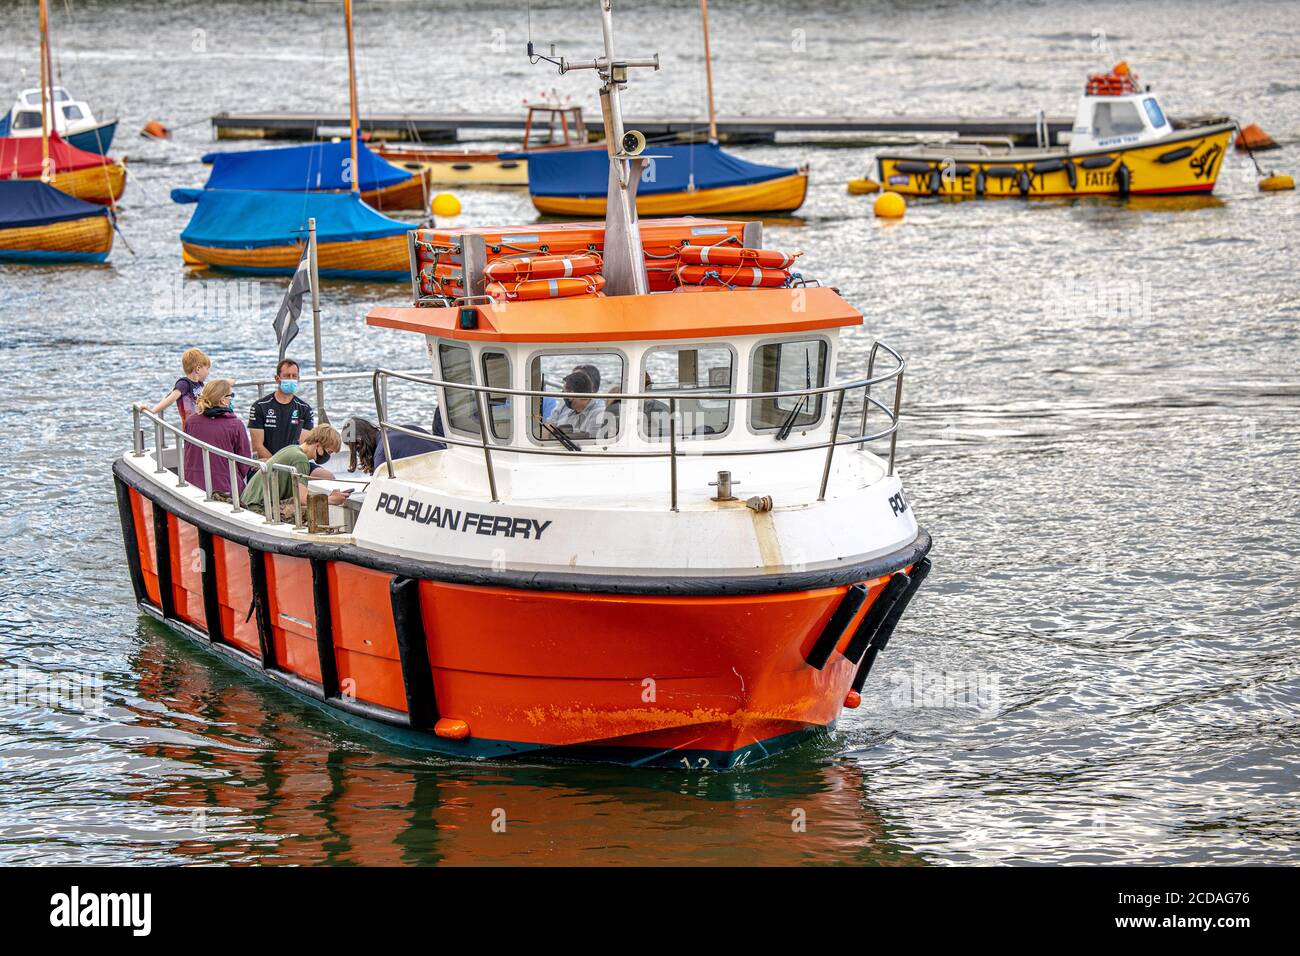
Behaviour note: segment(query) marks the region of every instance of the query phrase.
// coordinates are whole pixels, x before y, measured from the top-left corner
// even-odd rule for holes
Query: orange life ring
[[[485,277],[490,280],[505,282],[518,280],[579,277],[595,274],[602,268],[602,261],[599,255],[591,253],[583,255],[559,256],[530,256],[515,258],[501,258],[488,263],[484,270]]]
[[[708,285],[712,284],[755,288],[760,287],[780,287],[788,285],[791,274],[784,270],[759,268],[750,266],[683,265],[677,271],[677,276],[680,282],[687,285]]]
[[[521,301],[599,295],[605,284],[605,278],[599,274],[579,277],[562,277],[546,279],[527,279],[511,284],[500,282],[489,283],[485,292],[496,300]]]
[[[789,254],[775,250],[743,248],[729,245],[704,246],[700,245],[686,245],[680,250],[679,257],[683,264],[732,266],[741,265],[758,267],[764,269],[788,269],[801,253]]]

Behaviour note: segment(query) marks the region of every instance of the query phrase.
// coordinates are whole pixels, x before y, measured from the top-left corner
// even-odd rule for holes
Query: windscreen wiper
[[[566,434],[553,423],[548,421],[541,421],[542,427],[558,441],[566,450],[573,451],[580,451],[579,446]]]

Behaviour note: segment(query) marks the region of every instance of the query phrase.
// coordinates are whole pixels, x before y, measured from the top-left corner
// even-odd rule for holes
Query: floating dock
[[[1035,144],[1039,122],[1045,122],[1052,143],[1072,126],[1070,116],[973,118],[952,116],[909,117],[901,116],[857,117],[835,116],[780,117],[746,116],[717,118],[719,140],[726,142],[773,142],[779,134],[784,141],[817,139],[819,135],[871,140],[898,134],[954,135],[969,139],[1007,138],[1018,144]],[[360,117],[361,128],[372,140],[393,141],[446,142],[458,140],[463,132],[520,131],[524,128],[524,111],[514,114],[370,114]],[[271,113],[222,113],[211,117],[216,139],[280,139],[311,140],[347,135],[347,114]],[[707,130],[707,122],[697,117],[635,117],[625,120],[626,127],[639,130],[652,139],[700,139]],[[585,121],[589,131],[597,135],[603,131],[603,122],[598,116]]]

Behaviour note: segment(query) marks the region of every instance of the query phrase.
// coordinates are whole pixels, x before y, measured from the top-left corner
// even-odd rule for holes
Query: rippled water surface
[[[61,79],[104,112],[120,111],[131,173],[112,262],[102,267],[0,269],[0,657],[8,685],[47,686],[61,674],[102,674],[105,704],[97,713],[10,694],[0,702],[0,862],[959,863],[1295,861],[1300,821],[1297,787],[1300,384],[1297,348],[1300,206],[1296,194],[1260,195],[1246,158],[1231,154],[1212,200],[914,204],[902,224],[879,223],[843,183],[864,170],[869,149],[788,144],[736,150],[759,161],[812,163],[812,189],[798,218],[768,224],[768,245],[806,250],[805,271],[835,285],[868,316],[850,346],[858,363],[877,336],[909,358],[900,467],[919,518],[935,535],[934,572],[838,733],[755,769],[719,776],[575,766],[469,765],[387,751],[194,649],[133,610],[108,468],[129,440],[126,403],[166,392],[184,347],[201,344],[225,376],[269,373],[275,349],[267,326],[281,289],[182,278],[178,237],[190,210],[167,201],[170,188],[202,183],[209,114],[224,109],[341,109],[346,95],[341,19],[334,3],[82,3],[53,5]],[[1291,3],[1091,3],[783,4],[716,0],[711,9],[722,113],[1071,113],[1085,71],[1126,55],[1174,114],[1220,112],[1260,123],[1285,146],[1265,162],[1298,173],[1300,33]],[[507,112],[550,87],[592,106],[590,76],[557,77],[524,61],[524,4],[361,3],[357,10],[363,107]],[[629,114],[701,112],[703,82],[695,3],[626,3],[618,11],[621,50],[663,53],[663,73],[636,81],[626,101]],[[400,287],[328,283],[324,326],[332,368],[419,365],[410,337],[363,327],[367,306],[403,297]],[[35,76],[35,2],[0,4],[0,97]],[[599,31],[589,3],[533,3],[532,35],[575,55],[595,51]],[[463,192],[464,223],[533,219],[523,192]],[[135,130],[154,117],[177,129],[172,143],[143,141]],[[261,296],[258,315],[221,310],[233,291]]]

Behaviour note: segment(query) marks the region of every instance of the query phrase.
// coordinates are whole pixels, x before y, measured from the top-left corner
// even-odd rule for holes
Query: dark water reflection
[[[147,781],[118,798],[145,805],[160,827],[155,848],[158,858],[176,862],[223,859],[301,864],[324,862],[364,865],[534,863],[551,865],[630,862],[680,864],[916,863],[917,859],[891,840],[890,826],[871,803],[861,769],[836,758],[828,741],[753,773],[703,775],[574,765],[463,764],[420,755],[372,754],[369,739],[353,735],[282,692],[254,686],[232,666],[208,658],[152,623],[142,620],[133,665],[139,677],[139,704],[130,705],[134,753],[156,761]],[[643,855],[647,839],[657,848],[651,859]]]

